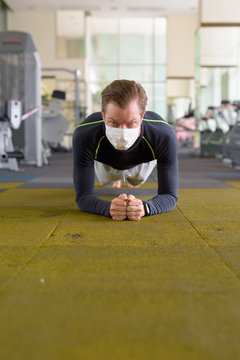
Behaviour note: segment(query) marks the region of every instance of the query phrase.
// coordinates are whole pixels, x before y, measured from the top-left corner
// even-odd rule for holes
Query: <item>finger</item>
[[[120,207],[116,208],[112,207],[111,209],[110,207],[110,212],[111,216],[126,216],[127,212],[126,213],[126,208],[124,207]]]
[[[130,220],[140,220],[140,218],[144,215],[142,211],[139,211],[139,209],[135,210],[137,209],[132,209],[132,211],[127,211],[127,218]]]
[[[121,219],[119,220],[125,219],[127,217],[126,212],[126,202],[120,199],[115,199],[115,201],[112,201],[112,203],[110,207],[110,213],[111,217],[118,220],[119,217]]]
[[[118,199],[115,201],[114,201],[112,205],[115,207],[126,207],[126,200]]]
[[[131,212],[127,212],[127,218],[131,219],[134,218],[141,218],[143,216],[142,212],[137,211],[133,211]]]
[[[123,220],[127,218],[127,216],[126,212],[110,212],[111,217],[115,220]]]
[[[117,215],[113,216],[112,215],[112,219],[116,221],[121,221],[126,219],[127,218],[126,215],[121,216]]]
[[[131,215],[126,217],[128,218],[128,219],[132,221],[139,221],[141,218],[141,216]]]
[[[124,206],[125,208],[126,204],[126,200],[124,200],[118,197],[118,198],[113,199],[111,205],[115,207],[118,206]]]
[[[142,202],[141,203],[137,203],[131,204],[127,207],[127,218],[131,220],[138,220],[142,217],[144,216],[145,212],[144,213],[144,208]]]
[[[116,208],[112,208],[111,211],[113,214],[120,215],[126,215],[127,211],[126,213],[126,208],[124,207],[120,207]]]
[[[131,205],[132,208],[132,206],[137,207],[142,207],[143,205],[142,201],[138,199],[131,199],[133,200],[128,200],[128,209]]]
[[[126,201],[116,198],[113,202],[112,200],[112,203],[110,207],[110,210],[113,212],[122,212],[126,213],[126,210],[127,206]]]

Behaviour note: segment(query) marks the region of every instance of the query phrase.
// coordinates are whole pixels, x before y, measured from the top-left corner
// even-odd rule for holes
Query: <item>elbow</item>
[[[172,194],[169,194],[166,196],[167,200],[167,204],[168,210],[166,210],[163,212],[167,211],[171,211],[175,208],[177,204],[178,198],[177,196]]]
[[[173,210],[176,206],[178,201],[178,197],[174,195],[171,195],[172,201],[172,206],[171,210]]]
[[[84,196],[80,195],[78,196],[76,196],[75,201],[77,206],[80,211],[86,211],[85,208]]]

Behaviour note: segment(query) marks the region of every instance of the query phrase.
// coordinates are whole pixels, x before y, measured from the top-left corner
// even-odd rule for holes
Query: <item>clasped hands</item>
[[[127,219],[132,220],[140,220],[145,214],[143,203],[141,200],[132,195],[131,195],[122,194],[117,197],[119,198],[114,198],[111,203],[110,210],[110,214],[113,220],[123,220]]]

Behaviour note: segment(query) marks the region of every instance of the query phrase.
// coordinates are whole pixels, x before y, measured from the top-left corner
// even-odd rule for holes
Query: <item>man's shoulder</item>
[[[174,139],[175,142],[175,136],[176,138],[175,132],[171,125],[166,121],[158,114],[154,112],[150,111],[147,111],[145,115],[143,120],[144,126],[144,132],[149,139],[149,140],[156,141],[158,144],[161,138],[161,140]]]
[[[97,112],[90,115],[80,124],[76,127],[74,133],[80,135],[82,135],[91,134],[92,136],[103,128],[103,119],[101,113],[102,112]]]
[[[99,141],[99,138],[104,135],[104,130],[103,121],[102,117],[101,112],[97,112],[90,115],[80,124],[75,128],[73,136],[73,142],[78,144],[79,147],[81,143],[85,146],[90,147],[95,146],[95,143]]]
[[[157,133],[168,132],[172,133],[172,128],[170,124],[166,121],[158,114],[154,112],[150,111],[147,111],[145,115],[143,120],[145,128],[152,129],[154,133],[155,132]]]
[[[102,115],[101,112],[96,112],[94,113],[93,113],[86,118],[81,124],[77,126],[77,128],[80,127],[85,127],[89,125],[93,125],[95,124],[102,123],[103,121]]]
[[[164,121],[164,120],[158,113],[151,111],[146,111],[145,115],[144,116],[144,120],[150,120],[148,121],[155,120]]]

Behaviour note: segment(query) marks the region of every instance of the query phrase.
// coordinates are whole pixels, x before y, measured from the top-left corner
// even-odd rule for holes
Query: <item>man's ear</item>
[[[101,111],[101,112],[103,120],[104,120],[104,112],[102,108]]]
[[[146,113],[146,111],[144,111],[141,115],[141,121],[142,121]]]

